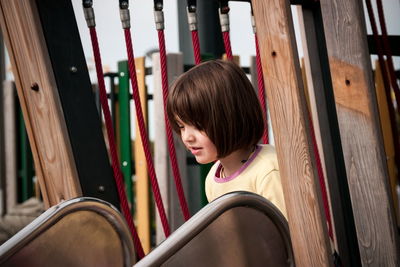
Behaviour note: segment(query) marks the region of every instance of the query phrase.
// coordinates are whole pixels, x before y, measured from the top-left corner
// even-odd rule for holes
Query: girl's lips
[[[193,155],[195,155],[199,153],[200,153],[201,148],[195,147],[191,147],[190,150]]]

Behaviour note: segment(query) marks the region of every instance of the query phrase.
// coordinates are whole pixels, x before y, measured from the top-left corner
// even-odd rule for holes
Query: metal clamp
[[[95,27],[96,25],[95,20],[95,16],[94,11],[92,7],[84,7],[84,14],[86,22],[88,27]]]
[[[198,29],[197,24],[197,15],[195,11],[190,11],[190,10],[189,6],[187,9],[187,13],[189,28],[190,31],[194,31]]]
[[[84,8],[87,8],[92,7],[93,3],[93,1],[91,0],[82,0],[82,4]]]
[[[123,8],[125,9],[120,9],[120,17],[123,29],[127,29],[131,27],[130,20],[130,13],[128,8]]]
[[[154,0],[154,11],[162,11],[163,9],[163,0]]]
[[[189,12],[196,12],[197,6],[196,0],[187,0],[187,8]]]
[[[119,0],[119,5],[120,9],[128,9],[129,7],[129,1],[127,0]]]
[[[251,15],[251,22],[253,30],[253,33],[256,34],[256,27],[254,15]]]
[[[223,13],[222,14],[221,9],[219,9],[219,15],[221,27],[221,31],[224,32],[226,32],[230,30],[229,23],[230,25],[229,18],[229,14],[227,13]]]
[[[157,30],[164,30],[165,27],[164,22],[164,15],[163,11],[159,11],[155,10],[154,13],[154,15],[156,27]]]

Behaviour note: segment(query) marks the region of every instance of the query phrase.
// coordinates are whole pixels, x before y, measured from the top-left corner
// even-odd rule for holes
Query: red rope
[[[162,85],[164,108],[164,114],[168,145],[169,155],[170,153],[170,159],[174,176],[174,179],[177,191],[182,212],[186,222],[190,217],[190,216],[182,185],[181,180],[178,163],[177,162],[175,146],[174,145],[173,134],[167,115],[166,111],[166,107],[168,95],[168,90],[167,63],[165,45],[164,30],[158,30],[159,47],[160,51],[160,56],[162,79]]]
[[[195,64],[197,65],[201,63],[201,59],[200,46],[199,42],[198,31],[197,30],[193,30],[192,32],[191,30],[192,39],[194,54]]]
[[[325,180],[320,157],[315,135],[314,129],[311,116],[309,112],[308,113],[308,114],[310,122],[310,129],[312,140],[313,148],[317,166],[317,169],[319,180],[322,196],[323,203],[326,219],[328,223],[328,233],[331,240],[334,240],[333,236],[333,232],[332,223],[327,193],[326,188]]]
[[[128,61],[131,84],[133,91],[133,98],[135,103],[136,111],[137,122],[138,122],[141,139],[145,155],[149,170],[150,179],[152,187],[155,202],[158,209],[164,232],[164,233],[167,238],[170,234],[170,230],[166,214],[164,208],[158,184],[154,167],[150,150],[149,142],[146,131],[146,127],[144,121],[143,113],[142,111],[139,93],[137,81],[136,71],[133,50],[132,41],[129,27],[128,29],[124,29],[125,38],[128,57]]]
[[[264,144],[269,144],[268,127],[268,119],[266,106],[265,95],[265,86],[263,76],[261,61],[258,42],[257,34],[255,34],[256,55],[257,74],[258,88],[258,93],[260,102],[262,109],[264,122],[265,124],[264,131],[262,139]]]
[[[393,143],[395,148],[394,155],[395,161],[398,169],[400,166],[400,154],[399,156],[400,149],[400,145],[398,137],[399,135],[396,123],[396,115],[393,101],[391,97],[391,89],[387,69],[383,55],[383,51],[381,41],[378,37],[378,31],[373,10],[372,5],[370,0],[366,0],[366,5],[369,16],[374,39],[377,50],[379,64],[381,68],[382,75],[386,97],[386,101],[388,105],[389,116],[393,138]],[[400,173],[398,173],[397,179],[400,180]],[[396,97],[396,101],[398,105],[400,104]],[[398,111],[400,115],[400,110],[398,107]]]
[[[94,27],[89,27],[95,61],[97,77],[99,86],[100,99],[105,120],[105,122],[109,143],[112,163],[112,167],[120,201],[122,210],[125,218],[127,222],[132,235],[136,251],[138,258],[144,258],[144,252],[139,238],[135,227],[133,222],[125,192],[124,183],[123,184],[122,174],[119,167],[119,163],[115,141],[114,133],[112,123],[105,86],[100,53],[96,31]]]
[[[223,38],[225,50],[226,55],[228,60],[233,60],[231,45],[229,31],[224,31],[223,33],[222,31],[223,37]]]

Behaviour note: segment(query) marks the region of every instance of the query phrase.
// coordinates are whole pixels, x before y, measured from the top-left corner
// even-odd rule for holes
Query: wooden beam
[[[51,61],[61,104],[67,127],[70,141],[83,195],[103,199],[116,207],[120,206],[117,190],[105,144],[101,121],[93,100],[92,85],[90,81],[88,71],[71,0],[36,0],[47,48]]]
[[[395,226],[394,212],[389,190],[387,169],[384,155],[382,138],[377,109],[376,96],[373,83],[370,58],[367,44],[365,20],[362,1],[332,0],[321,0],[321,8],[330,68],[345,164],[351,197],[362,264],[366,266],[399,266],[399,247],[397,230]]]
[[[4,45],[3,38],[0,34],[0,113],[5,115],[0,115],[0,216],[5,214],[5,209],[6,200],[5,183],[5,168],[6,164],[5,147],[5,138],[4,117],[6,116],[4,110],[4,98],[3,94],[4,88],[3,90],[4,85],[3,82],[5,79],[6,68],[5,63],[5,50]]]
[[[140,132],[136,122],[136,136],[134,144],[135,173],[136,181],[136,217],[138,233],[140,240],[141,240],[143,249],[146,254],[150,252],[151,247],[150,232],[150,195],[149,178],[147,165],[142,143],[140,136]],[[135,58],[136,72],[139,92],[143,114],[145,122],[145,125],[148,125],[147,98],[147,89],[145,79],[146,76],[145,71],[145,57]]]
[[[332,266],[331,251],[328,238],[317,173],[316,164],[313,152],[309,121],[294,33],[289,0],[252,0],[255,17],[265,83],[267,88],[266,93],[270,109],[271,119],[283,186],[294,253],[297,266]]]
[[[63,117],[59,98],[56,88],[56,84],[41,27],[35,1],[31,0],[13,1],[1,0],[0,4],[1,12],[1,24],[3,35],[6,41],[16,83],[19,97],[35,162],[35,168],[42,190],[44,201],[47,207],[54,205],[65,199],[76,197],[82,195],[77,175],[77,171],[72,155],[71,147],[65,122]]]
[[[319,130],[315,132],[317,142],[322,164],[324,168],[324,177],[326,181],[327,191],[329,195],[335,247],[340,256],[343,266],[361,266],[358,244],[346,174],[335,107],[334,102],[332,86],[330,75],[320,8],[319,2],[314,4],[297,8],[302,40],[301,38],[305,62],[304,66],[306,71],[311,110],[314,128]]]
[[[400,227],[400,222],[398,200],[396,189],[398,183],[397,182],[395,158],[395,149],[394,147],[392,130],[390,120],[389,109],[386,94],[384,87],[383,77],[380,65],[378,59],[375,62],[375,89],[377,97],[377,102],[379,111],[380,123],[382,131],[385,150],[385,155],[387,160],[388,174],[389,174],[391,191],[393,199],[395,212],[397,220],[398,227]]]

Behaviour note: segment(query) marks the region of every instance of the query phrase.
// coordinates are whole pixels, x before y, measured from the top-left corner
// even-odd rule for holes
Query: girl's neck
[[[219,159],[223,169],[224,176],[227,177],[233,174],[238,170],[239,170],[244,163],[250,158],[251,154],[255,151],[255,146],[254,148],[253,146],[248,149],[243,149],[237,150],[233,152],[227,156]]]

